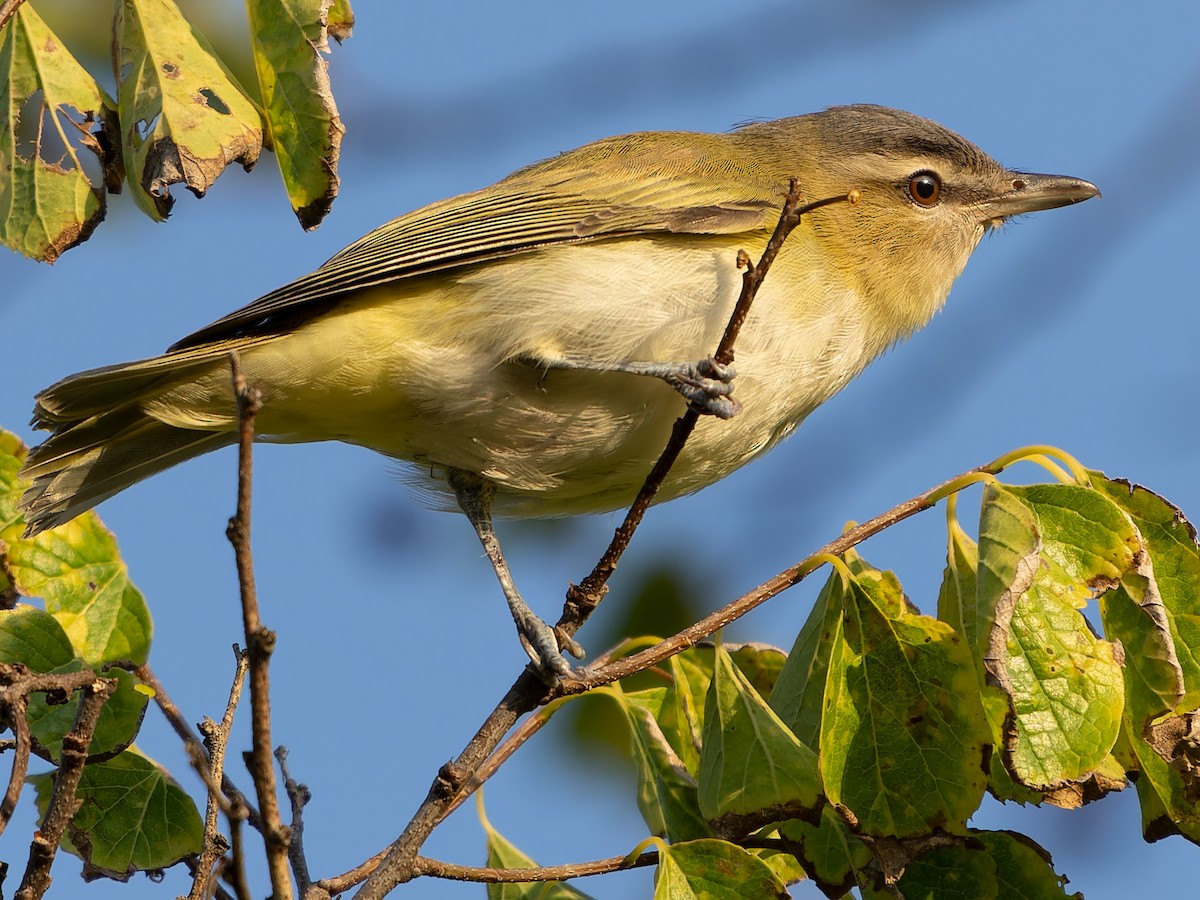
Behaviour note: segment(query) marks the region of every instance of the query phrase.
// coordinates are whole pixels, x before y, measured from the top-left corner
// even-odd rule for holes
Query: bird
[[[228,358],[236,351],[246,380],[262,394],[255,438],[274,442],[343,441],[409,464],[407,478],[437,506],[462,509],[484,545],[534,669],[550,680],[572,672],[556,633],[532,612],[514,583],[493,528],[493,516],[561,516],[611,511],[631,502],[667,440],[674,421],[689,404],[705,414],[660,489],[659,501],[697,492],[770,450],[884,352],[925,325],[937,313],[982,236],[1012,216],[1074,204],[1100,194],[1082,178],[1011,171],[950,129],[911,113],[876,105],[849,105],[789,118],[747,124],[727,133],[643,132],[603,139],[522,168],[491,186],[404,213],[355,242],[312,271],[179,340],[162,355],[74,374],[37,394],[32,425],[51,434],[29,453],[21,474],[32,482],[20,501],[29,537],[60,524],[154,473],[237,441],[237,416]],[[787,238],[744,324],[736,346],[736,369],[711,359],[740,290],[739,251],[754,255],[764,249],[792,180],[806,201],[854,197],[811,210]]]

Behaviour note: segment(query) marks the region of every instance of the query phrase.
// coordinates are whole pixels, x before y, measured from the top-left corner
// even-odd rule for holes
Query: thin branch
[[[0,835],[2,835],[14,812],[26,779],[30,757],[31,738],[26,715],[28,700],[28,694],[22,691],[0,705],[4,709],[6,716],[15,736],[15,755],[8,785],[0,805]],[[8,694],[11,689],[6,688],[0,695]]]
[[[584,673],[580,678],[562,682],[561,691],[564,695],[579,694],[598,686],[613,682],[650,668],[706,639],[772,597],[797,584],[822,565],[822,557],[841,555],[870,537],[903,520],[933,507],[944,495],[944,488],[973,474],[982,473],[995,474],[998,470],[994,465],[981,465],[912,498],[867,521],[848,530],[807,557],[713,613],[674,635],[646,649]]]
[[[563,686],[551,688],[527,669],[523,672],[455,761],[442,767],[421,806],[388,851],[385,860],[371,872],[357,896],[360,900],[381,900],[394,887],[415,877],[413,865],[420,847],[441,820],[466,782],[481,766],[521,716],[552,698]],[[676,422],[666,448],[652,470],[625,519],[595,569],[580,585],[569,590],[564,611],[556,627],[567,638],[574,634],[599,603],[616,563],[670,468],[681,451],[699,415],[692,407]],[[743,288],[717,351],[724,360],[732,359],[732,345],[748,309],[785,237],[794,229],[802,212],[837,202],[857,202],[857,193],[822,200],[800,208],[794,178],[775,230],[757,267],[747,266]],[[745,264],[745,253],[739,253],[739,264]]]
[[[0,29],[4,28],[16,13],[19,8],[26,0],[0,0]]]
[[[60,761],[46,813],[30,844],[29,859],[22,881],[15,895],[16,900],[36,900],[44,895],[52,880],[50,870],[61,840],[79,807],[76,791],[87,759],[88,751],[101,711],[117,687],[117,679],[97,678],[93,675],[92,681],[81,689],[81,696],[72,729],[63,737]]]
[[[578,586],[571,585],[562,615],[555,627],[570,636],[575,634],[603,597],[609,580],[637,528],[699,421],[700,412],[693,405],[675,422],[670,438],[604,553],[592,571]],[[858,203],[858,191],[827,198],[801,206],[796,180],[789,181],[789,189],[777,224],[756,266],[744,251],[738,252],[738,266],[744,269],[741,292],[713,358],[722,365],[728,365],[734,361],[734,343],[760,287],[784,242],[799,223],[805,213],[839,202]]]
[[[236,351],[229,354],[233,390],[236,398],[239,429],[237,510],[227,526],[227,535],[234,549],[249,662],[252,739],[247,764],[255,785],[274,900],[291,900],[293,893],[288,864],[289,833],[281,820],[272,754],[270,729],[269,664],[276,635],[262,624],[259,613],[250,540],[252,481],[252,448],[254,436],[254,419],[261,406],[261,397],[258,391],[247,384],[241,369],[239,356]]]
[[[562,865],[521,868],[506,868],[463,866],[418,856],[414,861],[415,874],[454,880],[494,884],[513,883],[553,882],[637,868],[657,864],[659,855],[657,851],[649,851],[630,860],[626,855],[580,863]]]
[[[244,823],[248,818],[248,808],[243,798],[240,796],[233,798],[229,815],[231,851],[223,871],[223,876],[231,886],[239,900],[253,900],[245,870]]]
[[[311,799],[311,793],[307,785],[296,781],[292,776],[287,763],[288,750],[281,745],[274,752],[284,778],[284,785],[291,804],[292,818],[290,828],[291,838],[289,846],[289,857],[296,880],[300,898],[310,898],[312,882],[303,846],[303,809]]]
[[[154,692],[154,701],[173,729],[183,742],[193,767],[204,782],[211,787],[211,765],[208,754],[200,740],[192,731],[185,717],[171,698],[162,683],[147,663],[134,670],[137,677]],[[245,811],[244,816],[255,828],[259,827],[259,817],[257,811],[248,802],[244,794],[224,772],[220,780],[221,792],[230,804],[240,803]]]
[[[248,654],[235,647],[235,674],[222,721],[219,725],[206,718],[200,728],[205,734],[204,743],[209,763],[206,782],[208,795],[202,849],[194,874],[192,887],[187,900],[204,900],[208,897],[214,866],[230,847],[217,830],[220,810],[229,806],[219,787],[223,776],[226,750],[235,712],[240,699],[248,665]]]
[[[55,693],[69,699],[70,694],[95,682],[98,677],[90,668],[70,673],[35,673],[18,664],[2,664],[0,668],[0,713],[10,721],[15,737],[16,755],[4,797],[0,804],[0,835],[4,831],[13,813],[24,785],[34,741],[26,717],[29,695],[33,693]]]

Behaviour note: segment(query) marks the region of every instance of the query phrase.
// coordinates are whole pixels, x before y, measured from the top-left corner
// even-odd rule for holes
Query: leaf
[[[628,720],[633,748],[633,759],[638,771],[638,805],[650,832],[673,842],[711,836],[712,832],[699,811],[696,783],[668,742],[657,722],[654,710],[661,710],[668,702],[668,695],[674,692],[659,688],[625,694],[615,690],[610,695],[617,699]]]
[[[270,140],[294,211],[305,230],[317,227],[328,212],[338,191],[337,167],[344,130],[331,92],[324,54],[328,52],[327,28],[330,0],[247,0],[256,70],[263,99]],[[345,16],[350,10],[337,10],[334,24],[346,29]]]
[[[138,681],[131,673],[112,668],[104,677],[117,679],[118,687],[101,710],[88,750],[89,758],[107,756],[126,749],[134,740],[140,728],[149,698],[137,689]],[[60,758],[63,737],[73,728],[80,700],[78,691],[66,704],[49,704],[41,693],[31,696],[26,716],[33,736],[56,764]],[[57,667],[53,672],[74,672],[83,668],[81,661],[75,660],[65,666]]]
[[[335,38],[340,43],[351,37],[355,19],[349,0],[333,0],[328,10],[328,31],[330,36]]]
[[[510,883],[489,883],[486,888],[488,900],[589,900],[587,895],[561,882],[514,882]],[[537,864],[495,829],[487,818],[481,800],[478,805],[479,816],[487,837],[487,865],[491,867],[510,869],[535,868]]]
[[[859,881],[859,873],[873,862],[871,850],[851,832],[845,820],[830,805],[824,805],[817,825],[799,820],[790,820],[782,825],[781,831],[807,874],[829,898],[844,896]]]
[[[708,688],[712,678],[712,654],[707,652],[701,655],[700,648],[693,648],[668,659],[668,668],[673,680],[673,687],[668,696],[673,708],[669,721],[663,722],[664,730],[689,773],[696,777],[699,770],[699,762],[704,722],[704,706]]]
[[[1090,472],[1093,485],[1129,513],[1147,546],[1147,560],[1125,590],[1113,592],[1101,609],[1106,630],[1125,645],[1127,654],[1126,700],[1124,741],[1126,766],[1139,768],[1141,775],[1135,782],[1143,814],[1143,832],[1149,841],[1177,832],[1200,844],[1200,775],[1195,734],[1200,728],[1200,716],[1195,709],[1200,683],[1200,554],[1194,529],[1179,509],[1147,489]]]
[[[114,50],[125,168],[138,205],[154,220],[164,220],[174,204],[168,186],[181,182],[198,197],[202,197],[228,165],[237,160],[248,170],[254,165],[262,148],[262,127],[260,114],[217,57],[204,36],[186,21],[172,0],[121,0],[117,15]]]
[[[763,861],[740,847],[723,841],[708,839],[675,844],[661,850],[659,864],[655,878],[654,900],[758,900],[762,898],[789,899],[786,887]]]
[[[134,872],[166,868],[200,851],[202,839],[202,822],[194,803],[152,760],[133,749],[128,749],[112,759],[87,765],[82,772],[76,795],[80,805],[68,830],[69,841],[63,846],[109,877],[124,880]],[[36,781],[40,814],[44,815],[49,797],[50,777],[41,777]]]
[[[31,7],[23,4],[0,33],[0,169],[6,176],[0,179],[0,243],[34,259],[53,263],[63,252],[85,240],[105,216],[105,186],[117,191],[121,179],[120,162],[112,152],[117,124],[114,104]],[[101,171],[90,178],[84,161]]]
[[[966,831],[966,820],[980,804],[985,786],[982,768],[991,735],[980,703],[978,681],[971,655],[962,637],[946,623],[909,611],[896,584],[890,590],[892,599],[880,601],[878,588],[889,580],[852,575],[845,589],[841,627],[834,639],[825,692],[825,709],[821,729],[821,770],[828,799],[841,807],[857,833],[879,837],[903,838],[924,836],[935,829],[960,834]]]
[[[1001,747],[1008,771],[1018,783],[1035,789],[1059,790],[1071,782],[1097,781],[1101,791],[1112,787],[1102,770],[1119,733],[1123,704],[1122,666],[1109,642],[1096,638],[1078,611],[1094,592],[1112,588],[1132,566],[1141,544],[1129,518],[1102,495],[1078,485],[1038,485],[1017,488],[990,485],[985,489],[980,529],[978,591],[982,619],[993,622],[985,660],[991,682],[1007,694],[1011,712]]]
[[[22,663],[34,672],[45,673],[71,663],[74,658],[74,651],[66,634],[56,619],[43,611],[28,605],[21,605],[11,610],[0,610],[0,663]]]
[[[723,647],[717,646],[713,678],[706,701],[704,734],[698,780],[700,810],[719,834],[743,835],[770,822],[790,818],[815,818],[822,797],[816,755],[790,732],[732,661]]]
[[[115,661],[127,661],[137,665],[147,661],[152,633],[152,622],[144,598],[131,581],[114,539],[92,511],[26,541],[22,536],[24,521],[16,503],[29,484],[17,476],[26,451],[11,433],[0,431],[0,538],[4,569],[21,595],[44,597],[46,609],[62,626],[74,647],[74,654],[92,667]]]
[[[991,898],[1034,900],[1068,900],[1064,889],[1065,879],[1054,872],[1050,856],[1029,838],[1013,832],[972,830],[964,844],[942,847],[925,854],[909,864],[896,887],[905,898],[936,898],[940,900],[987,900]],[[1073,893],[1072,898],[1083,900],[1082,895]]]
[[[796,639],[770,696],[770,704],[799,740],[818,752],[826,677],[831,650],[842,612],[844,580],[837,570],[833,570],[823,586],[805,623]]]

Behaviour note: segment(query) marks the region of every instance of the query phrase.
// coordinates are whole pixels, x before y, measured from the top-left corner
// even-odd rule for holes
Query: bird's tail
[[[45,442],[30,451],[20,475],[33,483],[21,499],[29,536],[65,522],[133,484],[178,463],[234,442],[234,432],[227,427],[192,429],[166,423],[150,412],[162,394],[207,372],[220,363],[221,356],[210,352],[184,351],[146,360],[76,374],[38,394],[32,425],[53,432]],[[231,420],[234,401],[231,387],[230,400]]]

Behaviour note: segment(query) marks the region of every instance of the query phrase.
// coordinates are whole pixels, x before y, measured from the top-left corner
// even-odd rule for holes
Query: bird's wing
[[[490,188],[442,201],[397,218],[345,248],[318,269],[270,293],[175,343],[173,351],[240,336],[279,333],[324,311],[347,293],[376,285],[504,257],[554,245],[649,233],[715,234],[747,232],[770,228],[783,201],[783,182],[755,168],[729,160],[703,180],[692,176],[696,148],[679,141],[679,135],[634,135],[641,140],[632,149],[613,138],[520,171]],[[725,144],[715,143],[705,152],[707,157],[726,152]],[[589,164],[589,154],[604,156],[602,169]],[[691,135],[695,138],[720,140],[720,136]]]

